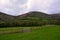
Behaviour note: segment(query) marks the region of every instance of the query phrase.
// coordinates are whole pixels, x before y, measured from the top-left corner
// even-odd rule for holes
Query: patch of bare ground
[[[39,27],[32,27],[34,28],[26,29],[19,30],[9,31],[0,31],[0,34],[8,34],[19,33],[24,33],[31,32],[36,29],[39,29]]]
[[[17,30],[15,31],[0,31],[0,34],[8,34],[19,33],[30,32],[33,30]]]

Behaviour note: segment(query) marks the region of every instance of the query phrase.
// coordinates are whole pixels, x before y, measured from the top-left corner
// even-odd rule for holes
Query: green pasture
[[[0,34],[0,40],[60,40],[60,26],[59,25],[45,25],[45,26],[39,26],[38,28],[37,27],[18,27],[16,28],[16,27],[13,27],[13,28],[0,28],[0,31],[4,32],[3,31],[11,31],[11,30],[22,30],[22,29],[25,29],[26,30],[26,29],[29,29],[30,30],[32,29],[32,31],[31,32],[23,32],[24,33]],[[37,28],[37,29],[36,28]],[[0,32],[1,33],[1,32]]]

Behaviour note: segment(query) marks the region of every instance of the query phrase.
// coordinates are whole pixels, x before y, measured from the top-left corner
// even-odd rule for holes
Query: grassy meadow
[[[13,28],[0,28],[0,40],[60,40],[60,26],[59,25],[45,25],[45,26],[38,26],[38,27],[18,27],[16,28],[16,27],[13,27]],[[29,32],[27,30],[29,30]],[[24,30],[22,31],[22,30]],[[26,31],[25,30],[26,30]],[[17,32],[18,31],[18,32]],[[24,32],[25,31],[25,32]]]

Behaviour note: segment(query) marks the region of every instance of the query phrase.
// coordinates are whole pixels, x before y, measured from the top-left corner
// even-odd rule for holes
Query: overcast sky
[[[59,13],[60,11],[60,0],[0,0],[0,11],[3,12],[4,12],[11,15],[18,15],[31,11],[39,11],[47,13]]]

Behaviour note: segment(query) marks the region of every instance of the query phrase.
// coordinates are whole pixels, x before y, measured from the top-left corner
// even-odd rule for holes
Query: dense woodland
[[[49,25],[60,25],[60,14],[59,13],[57,14],[48,14],[41,12],[40,12],[35,11],[31,12],[24,14],[16,16],[8,15],[2,12],[0,12],[0,27],[19,27],[22,26],[20,27],[28,26],[26,27],[31,26],[36,26]]]

